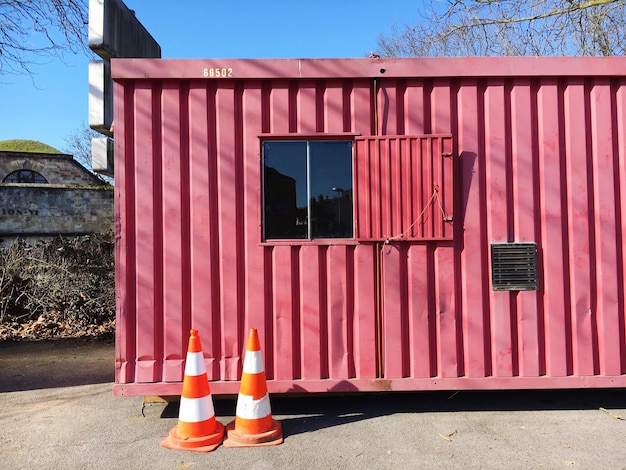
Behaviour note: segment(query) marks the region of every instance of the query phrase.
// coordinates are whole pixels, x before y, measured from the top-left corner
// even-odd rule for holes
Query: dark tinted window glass
[[[317,142],[310,142],[310,174],[312,238],[353,238],[352,167],[352,143],[343,141]]]
[[[263,144],[264,232],[265,239],[353,238],[352,165],[352,141],[268,141]]]
[[[307,142],[279,142],[267,142],[263,144],[264,182],[264,223],[266,239],[296,239],[307,238],[308,229],[307,224],[308,217],[307,196]]]

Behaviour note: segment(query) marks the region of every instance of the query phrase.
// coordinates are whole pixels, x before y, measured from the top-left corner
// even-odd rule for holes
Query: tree
[[[65,143],[66,145],[63,151],[68,154],[73,155],[74,159],[92,172],[92,160],[91,139],[95,137],[102,137],[102,135],[88,126],[84,125],[83,127],[73,130],[65,139]],[[107,176],[98,174],[97,176],[106,184],[113,184],[113,179]]]
[[[89,50],[87,45],[88,6],[86,0],[0,0],[0,73],[32,74],[31,67],[43,58],[58,57],[63,58],[63,54],[68,51],[75,53]]]
[[[379,55],[392,57],[441,56],[569,55],[603,56],[614,55],[624,55],[626,51],[626,0],[535,0],[531,2],[516,0],[431,0],[424,3],[420,21],[416,24],[393,29],[389,35],[382,35],[378,37]]]

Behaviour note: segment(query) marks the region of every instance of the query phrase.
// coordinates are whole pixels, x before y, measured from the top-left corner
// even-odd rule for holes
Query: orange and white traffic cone
[[[250,330],[247,348],[245,355],[239,395],[237,401],[235,420],[227,425],[227,438],[224,442],[224,447],[248,447],[278,445],[283,442],[282,425],[272,417],[259,339],[256,328]]]
[[[160,445],[167,448],[200,452],[211,452],[221,444],[224,434],[224,425],[215,419],[214,409],[198,330],[192,328],[186,359],[182,392],[180,403],[178,424],[170,430],[168,437],[161,441]]]

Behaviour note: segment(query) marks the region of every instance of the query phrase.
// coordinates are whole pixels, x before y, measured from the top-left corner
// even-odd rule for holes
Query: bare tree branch
[[[472,27],[476,27],[499,24],[526,23],[551,17],[560,16],[576,11],[584,10],[595,6],[604,5],[615,3],[615,0],[590,0],[584,4],[578,5],[571,4],[567,7],[550,10],[544,13],[529,16],[506,18],[484,19],[476,18],[476,20]],[[483,3],[490,4],[499,2],[502,0],[474,0],[478,3]],[[454,28],[450,33],[451,35],[454,31]],[[460,25],[457,30],[463,27]]]
[[[32,67],[44,59],[53,57],[62,58],[65,52],[76,53],[89,50],[87,44],[88,7],[86,0],[0,0],[0,73],[9,74],[32,74]]]
[[[85,124],[83,126],[71,132],[65,139],[65,144],[64,152],[73,155],[74,159],[89,170],[93,172],[92,167],[92,160],[91,139],[94,137],[102,137],[102,135]],[[113,178],[104,175],[96,174],[96,176],[102,180],[103,184],[113,184]]]
[[[388,36],[379,36],[379,54],[385,56],[486,55],[623,55],[626,51],[626,21],[625,0],[536,0],[530,3],[517,0],[431,0],[423,4],[421,15],[416,24],[402,29],[394,28]]]

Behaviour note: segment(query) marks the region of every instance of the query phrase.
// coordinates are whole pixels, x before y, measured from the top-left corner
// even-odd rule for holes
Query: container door
[[[377,300],[376,325],[377,347],[377,371],[380,378],[427,377],[436,376],[442,363],[454,365],[457,358],[446,358],[437,353],[436,342],[456,342],[453,312],[454,308],[453,235],[453,143],[451,135],[419,135],[413,136],[359,137],[356,142],[356,220],[355,235],[360,243],[374,243],[377,253],[375,267]],[[449,278],[448,282],[435,282],[436,278]]]

